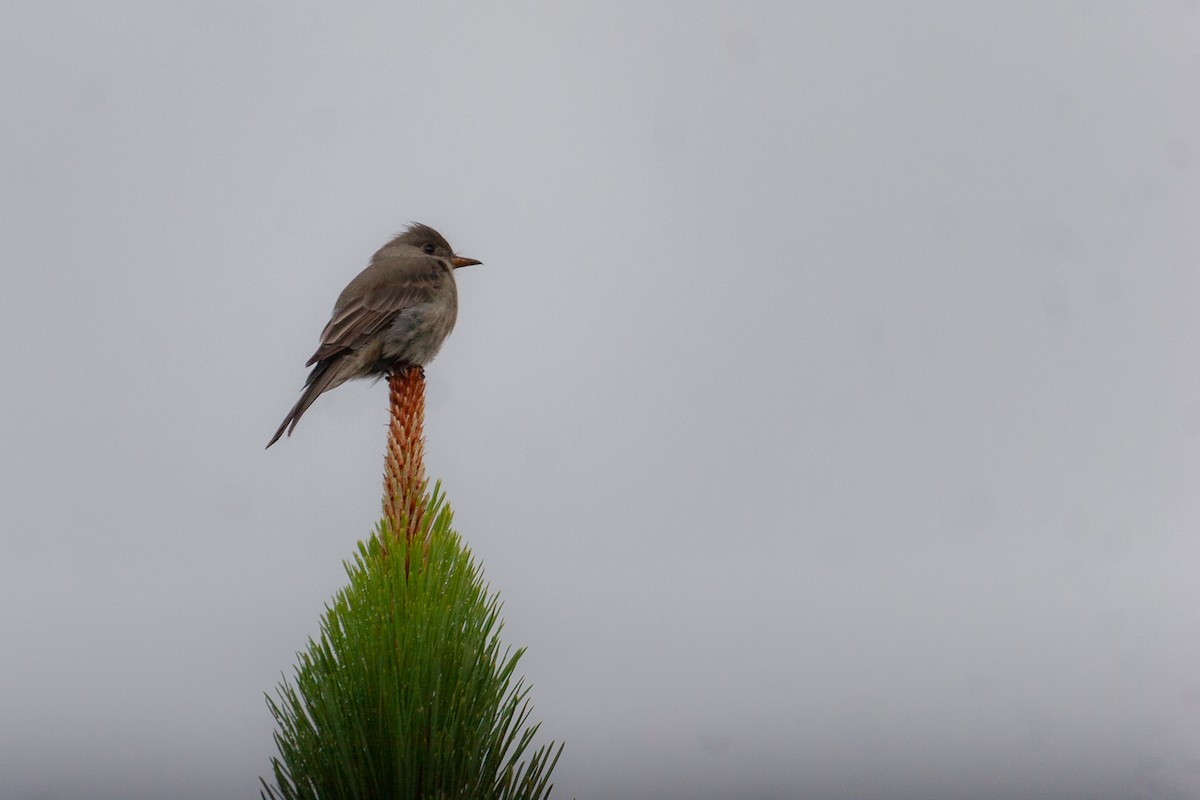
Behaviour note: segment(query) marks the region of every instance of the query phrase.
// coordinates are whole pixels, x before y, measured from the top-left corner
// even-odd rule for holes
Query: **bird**
[[[456,255],[444,237],[428,225],[413,223],[374,254],[368,266],[347,285],[335,302],[331,318],[321,334],[320,345],[305,366],[312,367],[300,397],[269,442],[267,448],[295,429],[298,421],[319,395],[352,379],[383,376],[395,369],[410,366],[422,367],[432,360],[456,323],[458,302],[454,269],[483,263],[478,260]]]

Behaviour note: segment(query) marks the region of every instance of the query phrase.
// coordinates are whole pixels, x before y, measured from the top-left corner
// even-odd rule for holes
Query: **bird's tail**
[[[284,419],[279,428],[266,446],[268,448],[276,442],[286,433],[290,436],[297,424],[299,419],[312,404],[318,396],[328,389],[339,384],[343,381],[337,381],[340,372],[341,359],[331,359],[326,361],[318,362],[310,374],[306,382],[306,386],[297,402]]]

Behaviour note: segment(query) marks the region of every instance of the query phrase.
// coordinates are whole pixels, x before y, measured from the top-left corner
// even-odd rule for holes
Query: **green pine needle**
[[[451,527],[451,512],[437,486],[426,500],[422,527],[427,549],[394,536],[383,521],[346,567],[350,581],[326,609],[319,636],[300,656],[293,682],[281,681],[277,698],[266,698],[277,725],[278,757],[272,758],[275,787],[263,782],[263,797],[272,800],[359,800],[389,798],[533,800],[550,796],[550,775],[563,749],[553,743],[529,752],[539,725],[529,725],[528,686],[513,677],[523,650],[501,650],[498,596],[489,594],[473,558]]]

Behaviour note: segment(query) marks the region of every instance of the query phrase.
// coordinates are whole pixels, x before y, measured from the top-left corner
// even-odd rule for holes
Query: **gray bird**
[[[375,253],[369,265],[345,287],[335,303],[331,319],[321,334],[321,344],[305,366],[313,366],[300,397],[266,447],[270,447],[286,432],[290,436],[300,418],[319,395],[351,379],[386,375],[394,368],[413,365],[422,366],[432,360],[457,321],[457,293],[453,269],[483,263],[456,255],[445,239],[433,228],[415,223]]]

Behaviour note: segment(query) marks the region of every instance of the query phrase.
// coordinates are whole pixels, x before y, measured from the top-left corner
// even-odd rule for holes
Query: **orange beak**
[[[482,264],[482,262],[475,259],[457,256],[454,256],[449,259],[454,268],[458,268],[463,267]]]

